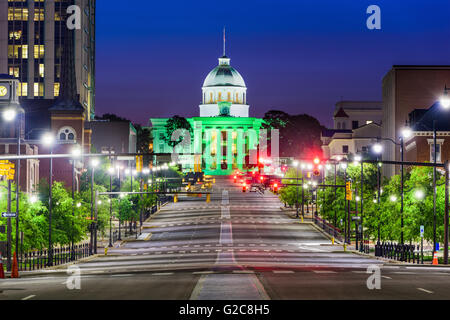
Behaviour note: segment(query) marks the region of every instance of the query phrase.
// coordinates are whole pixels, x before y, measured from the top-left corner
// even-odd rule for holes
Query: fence
[[[90,243],[85,243],[87,244],[75,245],[72,250],[71,246],[56,248],[53,249],[52,263],[50,264],[54,266],[63,264],[83,258],[90,256],[89,249]],[[26,271],[37,270],[45,268],[49,265],[49,259],[48,250],[42,250],[38,251],[32,251],[20,254],[18,257],[18,265],[19,271]]]
[[[399,261],[417,263],[417,264],[422,263],[423,265],[423,256],[419,253],[420,246],[404,244],[388,243],[379,244],[377,243],[375,246],[375,256],[377,256],[395,260]]]
[[[319,218],[317,215],[314,215],[314,223],[318,226],[328,234],[332,236],[336,239],[342,242],[343,240],[341,233],[341,230],[335,227],[329,223],[324,219]]]

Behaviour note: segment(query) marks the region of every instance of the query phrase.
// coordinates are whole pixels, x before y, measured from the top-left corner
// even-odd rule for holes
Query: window
[[[342,148],[343,155],[344,154],[348,154],[349,153],[349,149],[348,145],[344,145]]]
[[[337,124],[337,129],[340,130],[341,128],[341,124],[339,121]]]
[[[17,78],[19,77],[19,67],[9,67],[9,75]]]
[[[55,97],[59,96],[60,88],[60,83],[54,83],[54,95]]]
[[[27,97],[28,95],[28,83],[19,83],[18,95],[23,97]]]
[[[345,130],[346,128],[346,124],[344,121],[342,124],[342,129]]]
[[[44,45],[35,45],[34,48],[34,58],[36,59],[40,59],[44,58],[44,51],[45,53]]]
[[[43,78],[44,76],[44,64],[39,64],[39,76]]]
[[[222,94],[220,91],[218,94],[218,100],[219,102],[222,101]]]
[[[214,93],[210,92],[210,103],[213,103],[213,94]]]
[[[231,94],[232,93],[228,92],[227,97],[227,101],[231,102]]]
[[[44,87],[43,83],[34,83],[34,96],[36,97],[43,96],[44,94]]]
[[[8,9],[8,21],[28,21],[28,9],[26,8],[17,8],[11,7],[9,8]]]
[[[436,162],[441,162],[441,144],[438,143],[436,146]],[[434,162],[434,144],[431,144],[430,147],[430,162]]]
[[[356,129],[360,126],[359,125],[358,121],[352,121],[352,129]]]
[[[60,141],[74,141],[76,138],[75,131],[73,128],[69,127],[64,127],[60,129],[58,133],[58,137]]]
[[[22,30],[17,30],[19,31],[10,31],[9,34],[9,39],[11,40],[15,39],[16,40],[20,40],[22,37]]]
[[[368,149],[368,147],[364,146],[362,148],[362,152],[365,153],[367,153]]]

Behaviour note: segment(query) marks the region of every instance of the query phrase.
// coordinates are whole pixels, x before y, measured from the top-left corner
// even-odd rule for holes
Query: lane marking
[[[215,272],[211,271],[200,271],[196,272],[193,272],[193,274],[212,274]]]
[[[389,279],[393,279],[391,277],[387,276],[382,276],[382,278]]]
[[[334,274],[338,272],[327,270],[313,270],[314,273],[319,274]]]
[[[37,296],[35,295],[30,295],[26,297],[21,299],[22,300],[28,300],[33,298]]]
[[[233,270],[233,273],[240,274],[254,274],[254,271],[250,270]]]
[[[431,294],[433,294],[433,292],[422,288],[417,288],[418,290]]]
[[[294,271],[290,270],[273,270],[273,273],[276,274],[290,274],[294,273]]]

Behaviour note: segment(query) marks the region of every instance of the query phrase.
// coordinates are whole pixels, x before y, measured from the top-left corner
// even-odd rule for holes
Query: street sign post
[[[424,231],[424,227],[422,224],[420,227],[421,246],[421,264],[423,264],[423,243]]]
[[[17,214],[16,212],[3,212],[2,215],[3,218],[16,218]]]

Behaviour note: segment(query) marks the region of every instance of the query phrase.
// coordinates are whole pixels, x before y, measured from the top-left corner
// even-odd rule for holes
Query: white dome
[[[234,87],[246,87],[244,80],[237,70],[230,66],[230,59],[225,56],[219,59],[219,65],[210,72],[203,83],[203,87],[231,86]]]

